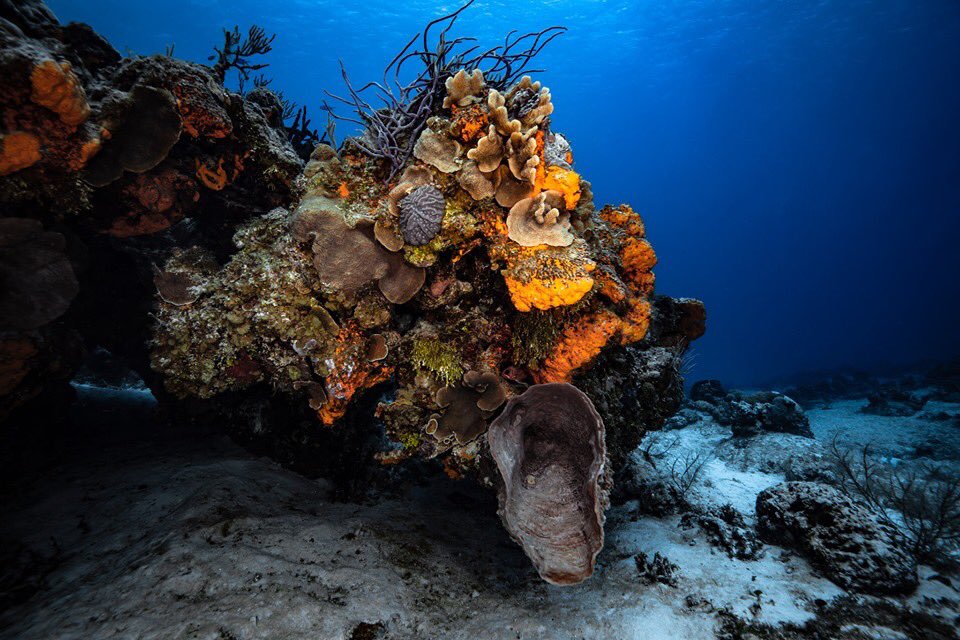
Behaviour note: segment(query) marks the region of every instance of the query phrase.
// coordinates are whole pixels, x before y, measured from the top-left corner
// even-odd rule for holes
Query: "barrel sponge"
[[[469,75],[465,69],[461,69],[453,76],[447,79],[445,83],[447,94],[443,102],[443,108],[464,107],[479,101],[482,95],[485,83],[483,74],[480,69],[475,69]]]
[[[570,384],[543,384],[530,386],[525,392],[509,401],[500,416],[489,426],[488,437],[490,451],[499,472],[499,515],[510,536],[520,544],[542,578],[552,584],[562,586],[577,584],[592,575],[597,556],[604,544],[603,528],[608,488],[604,423],[586,394]]]
[[[31,72],[31,101],[57,113],[63,123],[72,126],[77,126],[86,121],[90,114],[90,108],[83,88],[68,62],[59,63],[51,59],[46,59],[37,64]]]

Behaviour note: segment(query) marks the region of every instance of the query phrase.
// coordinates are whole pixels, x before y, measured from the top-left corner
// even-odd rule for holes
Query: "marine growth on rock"
[[[630,399],[612,387],[633,385],[632,371],[655,371],[661,379],[641,397],[673,408],[680,378],[677,363],[689,343],[703,333],[704,309],[696,301],[656,303],[653,269],[657,261],[640,215],[628,205],[598,207],[574,159],[575,144],[559,130],[563,99],[524,71],[536,55],[565,29],[556,26],[531,35],[510,34],[502,45],[480,54],[447,35],[463,8],[432,24],[387,66],[386,83],[355,90],[348,80],[344,102],[365,129],[338,145],[316,144],[305,167],[297,152],[311,140],[304,110],[292,130],[283,123],[283,101],[261,85],[245,95],[223,87],[225,69],[262,69],[244,57],[268,53],[272,39],[260,30],[226,31],[213,68],[160,55],[122,57],[91,32],[69,38],[51,16],[28,37],[16,26],[0,26],[0,106],[6,115],[0,139],[0,197],[10,208],[0,237],[5,317],[13,304],[32,305],[25,332],[60,318],[78,288],[62,237],[47,224],[66,222],[102,248],[105,236],[119,241],[96,254],[107,265],[135,264],[132,270],[108,269],[104,281],[89,284],[88,309],[110,306],[115,282],[129,283],[125,335],[103,338],[140,346],[129,356],[163,401],[195,408],[251,398],[283,398],[321,429],[339,429],[350,413],[379,397],[376,413],[388,438],[377,460],[391,465],[413,457],[434,460],[452,479],[470,475],[500,492],[502,519],[546,581],[568,585],[589,577],[603,542],[603,515],[610,463],[673,410],[645,411],[638,422],[615,415]],[[18,332],[7,343],[17,358],[8,387],[20,385],[37,346]],[[610,376],[596,371],[603,367],[628,349],[631,365]],[[22,247],[38,248],[35,272],[20,267]],[[426,62],[410,82],[400,82],[399,65]],[[18,219],[37,209],[43,222]]]

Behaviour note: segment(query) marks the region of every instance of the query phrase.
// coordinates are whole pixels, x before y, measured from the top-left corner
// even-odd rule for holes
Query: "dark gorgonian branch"
[[[270,65],[266,63],[251,63],[250,58],[259,55],[263,55],[272,51],[272,44],[277,34],[267,36],[262,27],[253,24],[248,30],[246,38],[242,38],[237,25],[231,31],[224,29],[224,42],[221,48],[214,47],[216,55],[208,57],[211,61],[216,60],[213,66],[214,75],[220,83],[224,82],[227,72],[231,69],[236,69],[242,81],[248,79],[250,72],[260,70]]]
[[[507,35],[502,45],[483,50],[475,44],[476,38],[450,38],[449,34],[458,17],[474,0],[469,1],[452,13],[431,21],[421,32],[413,36],[385,68],[380,82],[370,82],[357,89],[353,86],[341,60],[341,71],[347,92],[344,97],[327,92],[332,98],[350,107],[355,116],[338,118],[364,127],[364,134],[354,140],[359,148],[370,156],[388,161],[391,168],[391,178],[406,164],[413,152],[413,148],[429,117],[442,103],[446,80],[461,70],[482,69],[488,87],[502,91],[524,74],[541,70],[528,68],[529,63],[555,38],[565,31],[565,27],[553,26],[538,32],[517,35],[514,30]],[[404,68],[410,62],[418,63],[413,80],[401,81]],[[439,28],[436,39],[432,41],[431,32]]]

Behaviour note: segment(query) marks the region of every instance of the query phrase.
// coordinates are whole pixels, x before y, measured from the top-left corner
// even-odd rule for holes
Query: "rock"
[[[960,356],[945,363],[940,364],[930,369],[926,375],[925,382],[934,387],[933,397],[939,401],[946,402],[960,403]]]
[[[677,587],[677,574],[680,568],[658,552],[657,551],[651,560],[646,553],[640,552],[634,556],[634,559],[640,579],[644,584],[651,585],[659,583],[672,587]]]
[[[731,558],[743,560],[753,560],[758,558],[761,554],[763,546],[752,529],[744,520],[743,515],[730,504],[727,504],[700,512],[685,514],[681,520],[681,524],[686,527],[698,526],[713,546],[720,548]]]
[[[663,427],[664,431],[681,429],[687,427],[700,421],[703,417],[701,413],[689,408],[682,408],[675,414],[666,420]]]
[[[810,428],[809,421],[799,404],[784,394],[774,391],[765,391],[747,395],[737,391],[727,392],[717,380],[705,380],[695,383],[691,391],[691,407],[711,415],[718,424],[731,427],[734,435],[738,437],[750,437],[764,432],[785,433],[812,438],[813,434]]]
[[[680,374],[678,354],[673,350],[662,347],[627,347],[602,354],[592,369],[575,379],[575,384],[590,397],[607,426],[607,448],[614,470],[622,464],[647,432],[660,429],[664,423],[679,407],[683,399],[683,380]]]
[[[711,404],[715,404],[726,399],[728,395],[728,391],[723,386],[719,380],[707,379],[709,380],[700,380],[693,384],[689,397],[691,401],[700,402],[706,402]]]
[[[828,578],[840,586],[851,591],[878,594],[908,594],[918,585],[916,561],[905,551],[904,541],[896,530],[879,522],[870,511],[832,487],[814,482],[786,482],[760,492],[756,502],[758,534],[766,542],[795,548]]]
[[[877,389],[878,383],[874,377],[864,372],[842,372],[823,375],[815,379],[803,382],[784,390],[785,394],[797,401],[806,408],[825,405],[837,400],[863,398]]]
[[[639,451],[634,451],[618,475],[614,487],[613,500],[619,504],[631,500],[637,501],[639,514],[661,517],[677,513],[687,508],[685,499],[672,483]]]
[[[892,417],[903,417],[912,416],[919,412],[927,402],[927,398],[917,396],[896,387],[887,386],[881,388],[878,392],[868,396],[868,405],[861,409],[861,413],[872,415]]]

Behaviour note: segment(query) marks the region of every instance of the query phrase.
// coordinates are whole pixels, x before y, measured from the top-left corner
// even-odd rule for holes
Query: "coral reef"
[[[10,293],[33,304],[31,313],[3,313],[41,333],[67,310],[86,340],[130,361],[163,404],[204,416],[255,406],[255,439],[283,439],[284,457],[304,429],[335,431],[372,403],[387,435],[377,460],[388,465],[412,458],[434,460],[452,479],[470,475],[501,491],[503,521],[547,581],[568,585],[589,576],[603,541],[603,523],[611,466],[619,466],[647,430],[658,429],[680,403],[682,353],[705,329],[701,303],[653,296],[655,256],[639,214],[626,205],[595,208],[591,187],[574,169],[571,143],[552,127],[553,95],[522,70],[563,28],[507,38],[503,45],[480,53],[447,33],[465,7],[430,24],[388,64],[385,79],[423,63],[410,83],[368,84],[385,102],[376,108],[347,82],[348,103],[365,130],[337,145],[311,131],[303,108],[291,128],[284,125],[296,108],[259,78],[246,96],[222,86],[231,69],[242,80],[265,64],[251,59],[270,51],[273,39],[260,29],[226,31],[211,67],[163,55],[122,57],[88,28],[62,27],[40,3],[30,0],[33,11],[4,8],[0,25],[0,110],[0,195],[6,224],[31,236],[22,242],[2,231],[2,275],[16,282]],[[3,344],[13,363],[4,370],[3,390],[30,379],[41,341],[16,334]],[[73,277],[62,239],[74,240],[87,252],[89,268]],[[265,414],[284,403],[283,417],[296,416],[299,427],[280,427]],[[16,271],[21,249],[39,269],[33,275]],[[545,513],[561,514],[543,530]],[[346,449],[338,463],[352,464]]]

